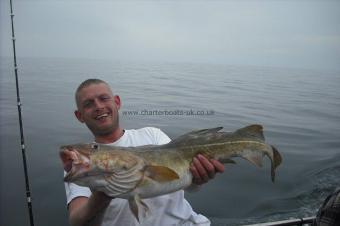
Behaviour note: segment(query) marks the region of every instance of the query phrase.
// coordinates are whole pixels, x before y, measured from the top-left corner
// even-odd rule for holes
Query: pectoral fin
[[[179,179],[179,175],[173,170],[167,167],[161,166],[154,166],[150,165],[145,167],[145,176],[146,176],[156,181],[161,182],[165,182],[172,181],[178,179]]]
[[[148,206],[140,199],[139,195],[136,195],[129,199],[129,206],[131,211],[139,223],[145,218],[147,217],[149,210]]]

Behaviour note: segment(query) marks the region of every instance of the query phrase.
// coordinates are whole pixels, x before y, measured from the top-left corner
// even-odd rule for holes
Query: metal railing
[[[279,221],[269,222],[264,223],[260,223],[248,225],[243,225],[246,226],[299,226],[308,225],[312,225],[313,222],[315,218],[313,215],[313,217],[299,218],[295,219],[291,219]]]

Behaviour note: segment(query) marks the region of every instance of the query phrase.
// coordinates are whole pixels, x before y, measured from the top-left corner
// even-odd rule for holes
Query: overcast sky
[[[13,0],[15,15],[15,27],[17,42],[17,55],[28,57],[67,57],[100,58],[115,60],[189,62],[202,62],[237,65],[253,65],[316,69],[340,71],[340,1],[275,0],[259,1],[254,0],[224,1],[211,1],[206,0],[194,1],[184,0],[160,1],[130,1],[69,0],[65,1],[59,0]],[[11,56],[9,0],[0,0],[1,56]]]

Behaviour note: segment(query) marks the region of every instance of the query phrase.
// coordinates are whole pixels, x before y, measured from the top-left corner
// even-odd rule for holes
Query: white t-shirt
[[[105,211],[102,226],[133,226],[137,225],[154,226],[182,225],[189,226],[197,225],[202,226],[206,226],[210,225],[210,221],[205,216],[195,213],[190,205],[184,197],[184,191],[182,190],[176,192],[143,200],[148,205],[150,213],[146,219],[145,219],[139,224],[130,210],[128,202],[126,199],[114,198]],[[110,145],[126,147],[146,145],[150,144],[159,145],[170,142],[170,138],[159,129],[150,127],[146,127],[136,130],[126,130],[123,136],[118,140]],[[67,199],[67,204],[69,204],[74,198],[82,196],[88,197],[92,194],[89,188],[79,186],[73,183],[65,183],[65,187]]]

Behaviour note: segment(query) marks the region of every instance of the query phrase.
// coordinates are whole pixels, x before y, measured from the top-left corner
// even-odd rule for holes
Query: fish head
[[[140,178],[140,174],[138,171],[142,170],[144,166],[144,162],[136,156],[124,150],[114,149],[110,146],[97,144],[77,144],[73,145],[62,146],[60,149],[60,157],[63,163],[65,171],[67,172],[64,178],[64,182],[72,182],[82,186],[86,186],[95,189],[99,187],[104,187],[108,185],[108,181],[112,175],[116,176],[117,178],[130,177],[136,177],[136,172],[138,172],[138,178]]]
[[[93,147],[89,144],[76,144],[74,145],[68,145],[60,147],[60,157],[64,167],[64,170],[67,172],[64,178],[65,183],[66,182],[73,182],[87,175],[88,175],[88,173],[92,171],[90,161],[90,156],[93,149]]]

